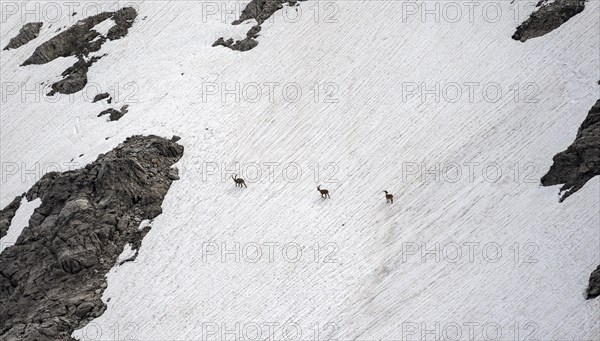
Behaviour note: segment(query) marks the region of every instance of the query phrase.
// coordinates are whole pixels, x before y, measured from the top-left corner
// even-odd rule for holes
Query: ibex
[[[388,191],[384,191],[386,199],[386,203],[393,203],[393,196],[390,192],[389,194]]]
[[[242,186],[247,188],[247,187],[244,180],[241,178],[237,178],[237,173],[234,177],[233,175],[232,178],[237,186],[242,187]]]
[[[321,197],[324,198],[330,198],[329,193],[329,191],[325,189],[321,189],[319,184],[319,186],[317,186],[318,191],[321,193]]]

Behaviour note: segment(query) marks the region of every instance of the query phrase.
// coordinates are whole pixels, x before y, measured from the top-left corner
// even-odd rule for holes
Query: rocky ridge
[[[87,57],[92,53],[98,52],[107,40],[116,40],[126,36],[138,13],[131,7],[126,7],[114,12],[103,12],[79,21],[66,30],[38,46],[31,56],[23,62],[22,66],[37,64],[45,64],[57,58],[74,56],[78,58],[77,62],[62,73],[63,79],[52,85],[52,91],[47,95],[51,96],[56,93],[67,94],[75,93],[83,89],[87,83],[87,73],[90,66],[102,56]],[[113,20],[116,24],[110,28],[105,37],[92,28],[107,20]]]
[[[585,0],[557,0],[550,2],[547,0],[541,0],[537,5],[538,9],[532,13],[528,19],[518,26],[512,38],[519,41],[524,42],[529,39],[542,36],[554,30],[559,27],[571,18],[584,10],[585,6]]]
[[[232,25],[238,25],[248,20],[253,19],[258,23],[249,29],[244,39],[235,41],[231,38],[225,40],[222,36],[214,42],[212,46],[223,46],[236,51],[249,51],[258,45],[258,41],[256,40],[262,28],[261,26],[263,22],[270,18],[274,13],[283,8],[283,5],[287,3],[290,6],[298,6],[298,0],[252,0],[242,11],[239,18],[232,23]]]
[[[21,204],[21,200],[24,195],[22,195],[14,198],[12,202],[0,211],[0,238],[4,237],[7,233],[8,230],[15,215]]]
[[[39,36],[40,30],[44,23],[38,22],[31,22],[23,25],[18,34],[18,35],[11,39],[4,49],[5,50],[15,49],[20,47],[26,44]]]
[[[178,179],[177,170],[170,167],[183,156],[183,147],[173,141],[155,136],[133,136],[106,154],[102,154],[93,162],[80,169],[61,173],[53,172],[45,175],[25,194],[28,200],[41,199],[41,204],[35,211],[14,245],[4,250],[0,255],[0,339],[8,341],[72,340],[71,335],[74,330],[84,327],[90,320],[101,315],[106,310],[106,304],[101,300],[102,294],[107,285],[105,276],[115,264],[128,243],[134,250],[139,250],[142,240],[151,227],[138,228],[143,220],[152,219],[162,213],[162,202],[174,179]]]
[[[586,118],[582,123],[577,133],[575,140],[566,150],[561,152],[554,156],[552,165],[546,175],[541,178],[541,184],[544,186],[550,186],[563,184],[560,190],[562,194],[560,200],[561,202],[582,188],[586,182],[595,176],[600,175],[600,98],[590,110]]]

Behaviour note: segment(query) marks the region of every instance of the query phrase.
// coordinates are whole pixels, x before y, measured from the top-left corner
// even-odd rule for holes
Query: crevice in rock
[[[183,147],[167,139],[155,136],[133,136],[106,154],[100,154],[96,160],[81,169],[63,172],[52,172],[43,176],[26,194],[28,200],[41,199],[41,205],[35,210],[16,243],[0,254],[0,340],[72,340],[71,334],[105,312],[106,306],[101,299],[106,284],[106,275],[116,263],[126,244],[130,244],[134,249],[139,250],[143,239],[150,227],[139,230],[140,222],[152,219],[162,213],[162,202],[173,181],[169,175],[173,172],[171,167],[183,156]]]
[[[18,34],[18,35],[11,39],[4,49],[5,50],[15,49],[20,47],[26,44],[39,36],[40,30],[44,23],[38,22],[31,22],[23,25]]]
[[[271,17],[274,13],[283,8],[283,4],[287,3],[291,6],[298,6],[298,1],[306,1],[304,0],[252,0],[244,9],[240,15],[240,17],[231,24],[234,25],[238,25],[248,20],[255,19],[258,25],[253,26],[246,34],[246,38],[235,41],[231,38],[226,40],[222,37],[216,40],[212,46],[223,46],[238,51],[249,51],[258,45],[257,37],[262,28],[261,27],[262,23]]]
[[[550,186],[563,184],[560,190],[562,194],[561,202],[574,193],[581,189],[585,183],[595,176],[600,175],[600,98],[590,110],[586,118],[582,123],[577,133],[576,139],[566,150],[561,152],[554,156],[552,165],[546,175],[541,178],[541,184],[544,186]]]
[[[15,197],[12,202],[8,204],[5,208],[0,211],[0,238],[4,237],[7,233],[8,230],[15,215],[21,204],[22,197],[26,194],[22,194],[22,195]]]
[[[512,37],[512,39],[524,42],[529,39],[542,36],[554,30],[563,24],[571,18],[584,10],[585,6],[585,0],[556,0],[550,3],[546,0],[541,0],[536,6],[540,8],[533,12],[528,19],[524,21],[521,25],[517,27],[516,31]]]
[[[106,115],[109,115],[109,121],[116,121],[118,120],[125,115],[128,111],[128,105],[124,105],[120,110],[121,111],[111,108],[107,109],[101,112],[98,116],[99,117]]]

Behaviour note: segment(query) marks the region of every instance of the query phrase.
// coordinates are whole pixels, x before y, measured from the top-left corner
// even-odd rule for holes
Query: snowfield
[[[19,66],[41,43],[56,35],[56,30],[96,12],[63,13],[51,27],[45,22],[39,37],[23,47],[1,52],[2,101],[1,144],[2,175],[1,208],[31,187],[45,172],[83,167],[133,134],[178,135],[186,150],[178,165],[181,180],[174,182],[163,203],[163,213],[153,221],[136,260],[113,268],[103,297],[109,306],[103,315],[72,335],[79,340],[485,340],[597,340],[600,336],[600,301],[583,298],[589,277],[600,261],[600,178],[594,178],[563,203],[558,203],[558,187],[540,187],[539,180],[551,166],[553,156],[571,144],[583,119],[600,94],[600,4],[589,0],[584,11],[551,33],[523,43],[510,39],[515,29],[534,8],[501,0],[484,15],[482,0],[470,19],[464,2],[454,2],[463,12],[457,21],[445,14],[420,16],[423,8],[406,1],[305,1],[295,8],[286,6],[262,25],[257,47],[244,53],[210,45],[220,37],[242,39],[255,21],[229,25],[238,16],[223,9],[244,8],[248,1],[135,1],[138,18],[126,38],[106,42],[96,55],[108,54],[89,68],[87,88],[78,94],[46,97],[41,83],[52,84],[77,58],[61,58],[44,65]],[[4,13],[0,30],[2,48],[25,24],[20,15]],[[97,116],[102,110],[129,104],[128,113],[116,123]],[[113,103],[90,101],[97,92],[111,92]],[[237,174],[245,179],[249,188],[236,188],[230,176]],[[30,215],[36,202],[22,205],[16,217]],[[321,199],[316,185],[330,190],[331,199]],[[394,204],[385,204],[384,189],[394,194]],[[115,10],[115,3],[102,3],[102,10]],[[2,238],[2,243],[14,242],[14,233]],[[26,222],[15,218],[11,231]]]

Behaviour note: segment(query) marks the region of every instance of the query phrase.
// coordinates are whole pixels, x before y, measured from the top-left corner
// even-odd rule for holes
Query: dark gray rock
[[[600,264],[591,274],[589,281],[589,285],[587,291],[587,295],[586,299],[593,299],[599,296],[600,296]]]
[[[92,102],[93,103],[94,103],[107,98],[111,96],[107,93],[100,93],[95,96]]]
[[[255,19],[259,25],[269,18],[277,11],[283,8],[283,3],[290,3],[290,0],[252,0],[244,9],[241,14],[239,18],[232,23],[232,25],[236,25],[240,24],[245,21],[251,19]]]
[[[120,111],[112,108],[103,111],[97,116],[100,117],[105,115],[109,115],[109,121],[116,121],[118,120],[125,115],[128,111],[128,105],[124,105],[121,109]]]
[[[242,40],[235,41],[231,38],[226,41],[222,37],[217,40],[212,46],[224,46],[236,51],[246,51],[250,50],[258,45],[258,41],[253,38],[249,36]]]
[[[25,194],[28,200],[41,199],[41,204],[34,212],[15,245],[4,250],[0,258],[0,340],[73,340],[70,336],[74,330],[84,327],[90,320],[101,315],[107,308],[100,298],[107,285],[106,274],[116,263],[126,244],[139,252],[143,238],[150,228],[138,229],[141,221],[154,218],[162,212],[162,202],[172,183],[172,165],[183,156],[183,147],[169,140],[155,136],[134,136],[81,169],[61,173],[53,172],[45,175]]]
[[[104,12],[80,21],[68,29],[45,42],[36,48],[34,52],[22,65],[24,66],[32,64],[45,64],[59,57],[80,56],[87,56],[89,53],[98,51],[107,38],[102,36],[97,31],[93,30],[94,26],[112,17],[112,13],[108,12]]]
[[[69,94],[75,93],[83,89],[87,83],[87,74],[89,67],[101,57],[96,56],[87,59],[89,54],[100,50],[103,44],[108,40],[115,40],[124,37],[132,25],[137,14],[133,8],[127,7],[115,12],[104,12],[79,21],[68,29],[38,46],[34,52],[22,65],[39,64],[45,64],[57,58],[74,56],[78,58],[77,62],[62,73],[63,79],[53,84],[48,96],[52,96],[56,93]],[[109,30],[105,37],[92,28],[98,24],[109,19],[113,19],[115,23]]]
[[[107,38],[111,40],[116,40],[126,36],[130,27],[132,26],[134,21],[137,16],[137,12],[131,7],[127,7],[115,12],[112,18],[115,21],[116,25],[110,28],[107,34]]]
[[[172,169],[171,169],[168,175],[169,179],[174,180],[178,180],[180,179],[178,169],[174,168]]]
[[[231,38],[226,40],[222,37],[215,41],[212,46],[223,46],[238,51],[249,51],[258,45],[258,41],[253,38],[258,38],[258,34],[261,30],[261,24],[272,16],[277,11],[283,8],[283,4],[287,3],[291,6],[297,6],[297,0],[252,0],[244,9],[240,15],[240,17],[231,24],[234,25],[238,25],[247,20],[254,19],[256,20],[258,24],[252,27],[246,34],[246,39],[235,41]]]
[[[20,47],[26,44],[32,40],[38,37],[40,30],[44,23],[38,22],[32,22],[24,25],[20,30],[17,36],[11,39],[7,45],[4,49],[5,50],[15,49]]]
[[[63,79],[51,86],[52,90],[46,96],[52,96],[56,93],[67,94],[73,94],[83,89],[87,83],[87,73],[91,65],[102,57],[93,57],[87,61],[81,56],[78,56],[80,60],[70,67],[62,73]]]
[[[247,37],[251,38],[255,38],[258,37],[258,34],[261,30],[262,29],[260,25],[254,25],[247,33]]]
[[[542,36],[554,30],[563,24],[571,18],[584,10],[585,6],[585,0],[556,0],[551,3],[547,3],[547,0],[542,0],[536,5],[540,8],[532,13],[529,18],[518,27],[512,38],[519,41],[524,42],[529,39]]]
[[[226,42],[222,36],[221,38],[217,39],[218,40],[213,43],[212,47],[219,46],[230,47],[234,42],[235,41],[231,38],[229,38]]]
[[[553,160],[553,164],[547,174],[540,179],[543,186],[551,186],[560,184],[564,184],[560,190],[563,194],[560,200],[561,202],[584,186],[586,182],[595,176],[600,175],[600,98],[591,109],[579,129],[575,140],[566,150],[561,152],[554,156]]]
[[[134,18],[137,14],[135,10],[131,7],[127,7],[115,12],[104,12],[79,21],[68,29],[45,42],[36,48],[35,52],[21,65],[40,64],[45,64],[59,57],[80,56],[88,56],[90,53],[99,51],[101,47],[107,39],[113,40],[121,38],[126,34],[133,23]],[[112,18],[116,25],[110,28],[106,38],[92,28],[102,22]]]
[[[7,232],[16,213],[20,206],[22,198],[25,194],[15,197],[12,202],[8,205],[2,210],[0,212],[0,238],[4,237],[7,233]]]
[[[245,38],[245,39],[237,41],[232,45],[229,47],[233,50],[240,51],[244,52],[252,49],[258,45],[258,41],[250,37]]]

